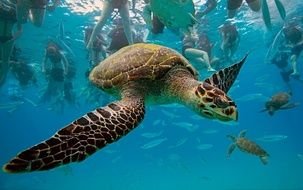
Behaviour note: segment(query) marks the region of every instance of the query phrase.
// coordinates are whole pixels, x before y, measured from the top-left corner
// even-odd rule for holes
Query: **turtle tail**
[[[64,128],[60,130],[53,136],[49,139],[20,153],[2,168],[5,172],[12,173],[29,172],[41,170],[47,170],[66,164],[73,162],[79,162],[83,160],[108,144],[118,140],[137,126],[143,118],[145,110],[143,100],[139,98],[136,99],[126,98],[90,112],[76,120]]]

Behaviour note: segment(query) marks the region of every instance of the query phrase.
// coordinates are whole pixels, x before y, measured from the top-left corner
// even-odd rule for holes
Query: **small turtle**
[[[227,135],[227,137],[231,139],[233,142],[229,147],[227,156],[230,157],[230,156],[236,147],[238,147],[241,151],[249,153],[254,155],[259,156],[262,163],[266,165],[268,163],[268,159],[269,155],[265,150],[260,147],[260,146],[244,137],[246,134],[246,130],[244,130],[239,133],[238,137],[236,137],[232,135]]]
[[[286,109],[290,109],[295,107],[299,105],[298,103],[289,103],[289,101],[291,97],[291,93],[281,92],[278,93],[272,96],[270,100],[265,103],[265,107],[261,112],[267,111],[271,116],[274,115],[275,112],[279,110]]]
[[[169,103],[178,102],[186,105],[202,116],[223,121],[237,120],[238,116],[237,108],[235,104],[226,94],[234,82],[246,58],[237,63],[214,74],[210,77],[203,81],[198,81],[198,76],[196,71],[182,55],[171,49],[163,46],[152,44],[135,44],[121,49],[107,58],[92,70],[89,77],[91,81],[101,89],[118,97],[119,101],[113,102],[104,107],[98,108],[77,119],[59,131],[53,136],[47,140],[20,153],[3,167],[4,171],[13,173],[46,170],[65,164],[81,161],[108,144],[116,141],[138,126],[143,119],[145,112],[145,103]]]
[[[187,32],[197,21],[193,15],[195,15],[195,8],[194,4],[192,0],[150,0],[150,8],[154,15],[156,15],[163,24],[169,28],[177,28],[182,30],[183,31]]]

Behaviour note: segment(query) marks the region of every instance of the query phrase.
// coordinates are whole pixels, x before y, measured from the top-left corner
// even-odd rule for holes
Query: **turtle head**
[[[195,99],[196,99],[194,107],[195,111],[199,113],[201,116],[212,119],[218,119],[222,121],[235,121],[238,119],[238,115],[237,108],[234,102],[228,97],[226,93],[218,88],[211,85],[209,83],[203,82],[204,83],[198,85],[195,89]]]

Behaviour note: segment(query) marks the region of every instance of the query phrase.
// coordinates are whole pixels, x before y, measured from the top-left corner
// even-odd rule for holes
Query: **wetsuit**
[[[109,44],[108,50],[112,51],[116,51],[122,48],[123,47],[127,46],[129,44],[125,34],[124,31],[123,27],[117,27],[113,29],[112,30],[108,36],[112,39],[110,45]]]

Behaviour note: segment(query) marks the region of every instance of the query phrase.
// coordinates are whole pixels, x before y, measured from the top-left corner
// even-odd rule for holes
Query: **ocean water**
[[[147,107],[145,118],[141,125],[120,140],[102,149],[81,163],[74,163],[47,171],[17,174],[0,173],[0,190],[7,190],[96,189],[109,190],[152,190],[156,189],[181,190],[185,189],[228,190],[303,190],[303,146],[302,139],[303,131],[301,121],[303,110],[302,105],[293,109],[278,111],[273,117],[259,111],[263,109],[265,101],[278,92],[289,90],[280,77],[279,70],[273,65],[266,63],[266,54],[274,38],[283,25],[273,1],[268,0],[274,27],[269,31],[265,29],[260,13],[253,13],[244,5],[234,21],[237,25],[241,36],[240,44],[234,60],[240,60],[245,53],[250,51],[248,58],[229,94],[238,105],[239,121],[225,123],[201,118],[184,106],[176,104]],[[99,14],[100,2],[94,4],[90,1],[77,1],[67,0],[53,12],[47,13],[43,26],[39,29],[28,23],[24,25],[23,34],[16,42],[17,46],[22,49],[22,55],[35,66],[38,78],[38,85],[19,90],[23,100],[17,103],[10,100],[10,92],[16,85],[13,76],[9,75],[5,85],[0,88],[0,166],[4,165],[19,152],[53,135],[56,131],[80,116],[98,107],[87,102],[81,93],[88,84],[84,74],[88,65],[87,54],[84,44],[84,27],[95,22]],[[74,54],[72,58],[77,68],[77,74],[74,82],[78,105],[72,106],[66,105],[63,112],[54,112],[49,104],[38,103],[43,90],[47,84],[40,71],[44,48],[48,40],[57,36],[60,22],[64,23],[66,42]],[[247,130],[246,137],[262,146],[270,155],[268,164],[263,166],[258,157],[237,150],[227,159],[227,150],[231,142],[226,136],[230,134],[238,135],[241,130]],[[220,39],[218,28],[226,18],[225,1],[219,1],[217,10],[207,15],[202,29],[207,31],[212,41],[219,43],[214,47],[214,54],[218,56]],[[148,38],[148,41],[168,46],[180,50],[181,44],[179,37],[169,31],[155,38]],[[303,16],[303,5],[301,0],[282,0],[289,18],[294,15]],[[291,79],[292,102],[303,102],[302,92],[303,83]],[[98,105],[102,107],[113,99],[104,93]],[[137,29],[145,28],[138,19],[132,19]],[[198,5],[205,4],[203,0],[194,2]],[[302,68],[302,57],[298,63]],[[106,26],[104,32],[111,28]]]

